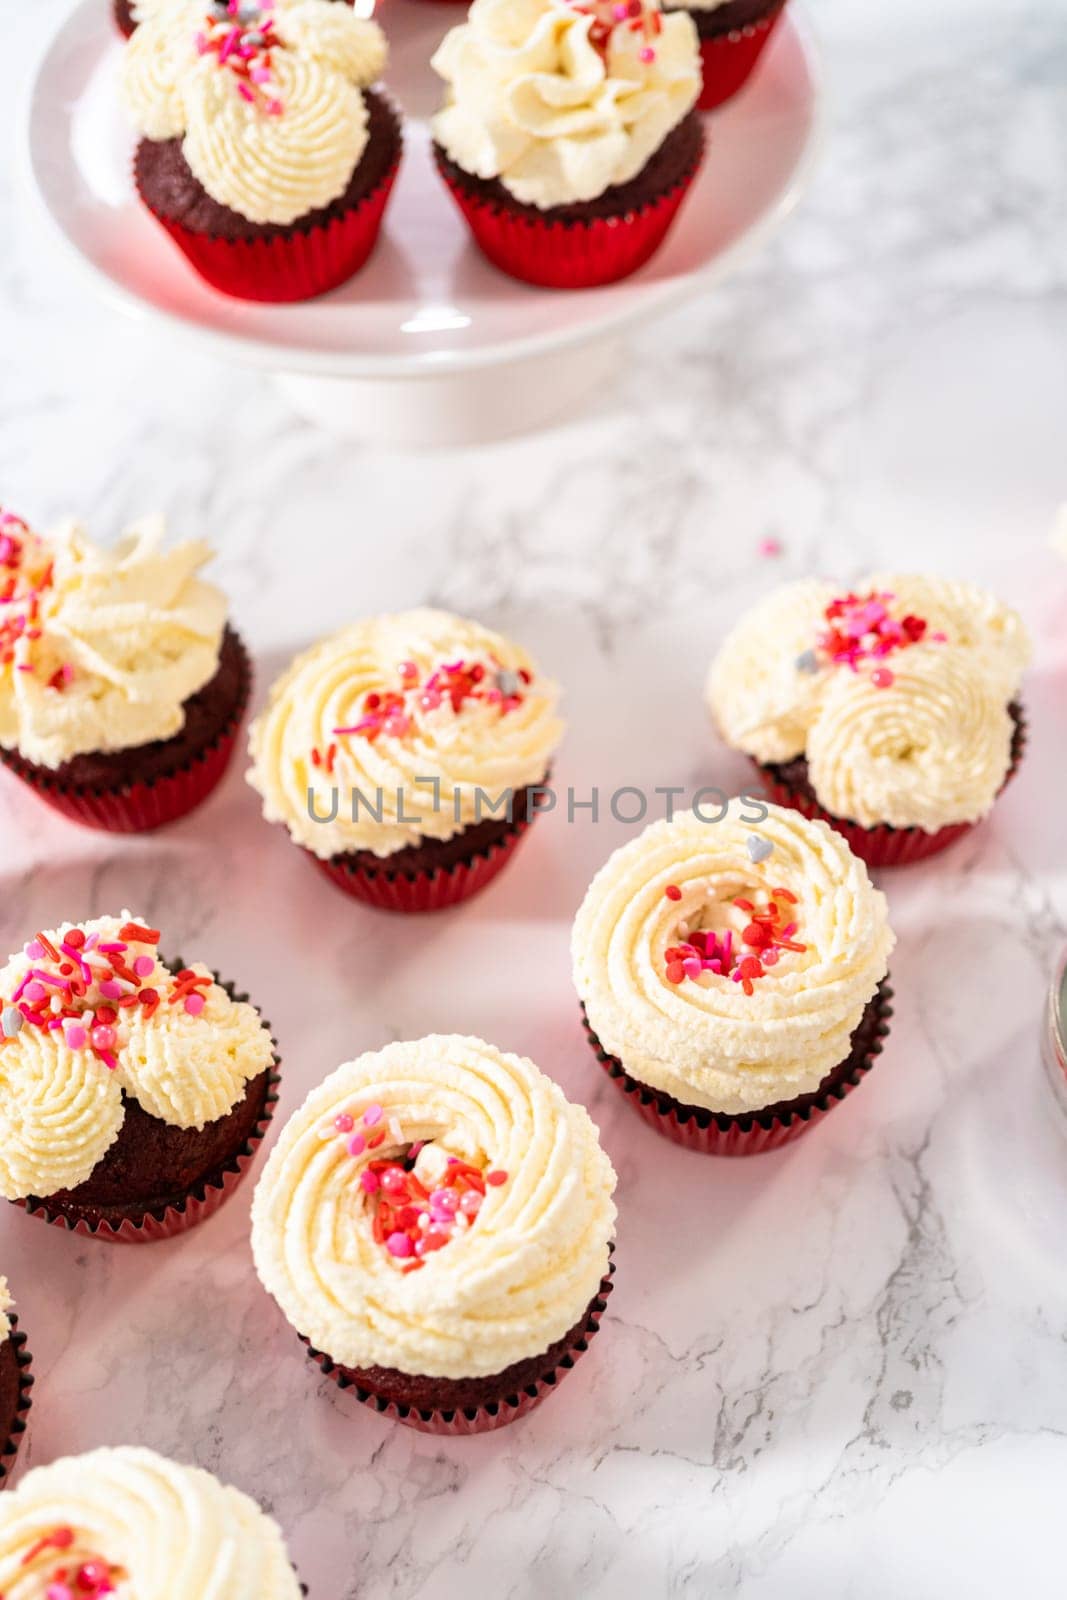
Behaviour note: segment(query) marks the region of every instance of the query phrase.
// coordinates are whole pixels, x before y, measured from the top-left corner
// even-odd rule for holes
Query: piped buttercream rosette
[[[590,1025],[604,1050],[621,1061],[630,1076],[688,1105],[728,1114],[748,1113],[816,1090],[827,1074],[849,1054],[850,1040],[887,969],[893,943],[884,896],[873,888],[864,865],[829,827],[773,805],[759,821],[748,802],[733,802],[724,822],[705,822],[693,813],[655,824],[612,855],[591,883],[575,922],[572,940],[575,982]]]

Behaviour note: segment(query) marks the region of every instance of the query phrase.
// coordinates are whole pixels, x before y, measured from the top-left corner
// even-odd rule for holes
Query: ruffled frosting
[[[446,105],[433,122],[433,135],[455,163],[475,177],[499,180],[518,201],[544,209],[588,201],[636,176],[697,102],[702,80],[696,27],[685,13],[661,14],[657,2],[646,0],[641,18],[618,21],[610,4],[584,8],[565,0],[474,0],[466,21],[448,32],[431,63],[447,85]]]
[[[261,7],[258,19],[241,29],[241,45],[259,39],[268,22],[273,28],[274,47],[255,59],[249,76],[234,71],[239,52],[220,62],[219,50],[205,46],[209,6],[190,5],[189,0],[161,0],[145,14],[126,48],[122,78],[125,104],[140,134],[155,141],[183,137],[183,156],[210,197],[254,223],[286,226],[337,199],[346,189],[368,143],[368,112],[361,89],[380,77],[388,53],[380,26],[332,0],[277,0]]]
[[[23,952],[12,958],[0,976],[0,1193],[9,1200],[45,1196],[85,1181],[118,1136],[125,1119],[124,1092],[150,1114],[175,1127],[200,1129],[228,1114],[244,1096],[248,1082],[266,1070],[274,1057],[270,1033],[251,1004],[233,1001],[200,963],[185,970],[204,980],[196,986],[204,1001],[170,1003],[176,991],[176,975],[157,957],[155,943],[119,935],[132,920],[127,914],[63,926],[44,935],[58,951],[72,929],[104,946],[122,943],[127,968],[138,962],[138,989],[155,991],[161,999],[154,1011],[142,1004],[115,1008],[117,1015],[104,1050],[93,1048],[93,1025],[101,1006],[110,1003],[95,981],[74,1008],[79,1014],[73,1021],[88,1037],[36,1025],[32,974],[49,964]],[[97,950],[86,958],[106,971]],[[50,993],[62,993],[58,986],[43,984]],[[12,1030],[11,1012],[22,1017]]]
[[[164,519],[151,517],[133,526],[116,548],[107,551],[93,544],[80,526],[71,522],[43,540],[19,523],[20,533],[0,520],[0,745],[51,769],[80,754],[121,750],[172,737],[184,726],[184,703],[217,672],[227,607],[222,593],[196,576],[212,555],[208,545],[197,539],[163,550]]]
[[[614,1174],[590,1117],[527,1059],[504,1053],[475,1038],[433,1036],[366,1054],[340,1068],[318,1087],[286,1126],[257,1187],[253,1208],[253,1250],[258,1274],[293,1326],[319,1349],[347,1367],[385,1366],[414,1374],[459,1378],[493,1374],[546,1350],[579,1322],[606,1272],[615,1219]],[[413,1271],[402,1271],[372,1235],[374,1202],[360,1184],[368,1159],[398,1154],[420,1141],[468,1163],[506,1173],[506,1182],[491,1188],[474,1223]],[[360,1119],[380,1107],[384,1144],[355,1158],[333,1125],[337,1116]]]
[[[555,713],[558,688],[541,676],[520,646],[477,624],[443,612],[426,609],[361,621],[297,657],[271,690],[267,708],[251,727],[249,781],[263,798],[266,819],[284,823],[294,840],[322,859],[364,848],[384,858],[424,837],[443,841],[490,814],[503,795],[542,781],[564,730]],[[464,699],[457,710],[446,693],[436,705],[424,706],[420,689],[444,664],[480,665],[486,677],[519,689],[508,709],[492,698]],[[400,667],[410,665],[416,674],[399,732],[342,733],[367,721],[367,698],[403,689]]]
[[[827,627],[826,609],[844,587],[808,580],[781,587],[744,616],[726,639],[712,666],[706,691],[712,716],[726,742],[763,763],[781,763],[806,753],[815,795],[829,813],[868,826],[918,827],[932,833],[949,824],[977,821],[989,811],[1011,764],[1013,723],[1006,707],[1016,696],[1031,652],[1028,636],[1019,615],[974,585],[929,577],[881,573],[855,584],[855,594],[885,594],[892,619],[921,618],[926,628],[918,642],[860,662],[855,670],[829,657],[817,644]]]
[[[591,883],[573,928],[572,949],[575,984],[593,1029],[606,1051],[620,1059],[629,1075],[688,1104],[731,1115],[749,1112],[814,1091],[829,1072],[848,1056],[851,1035],[885,974],[893,943],[884,896],[873,888],[864,865],[825,823],[808,821],[795,811],[768,806],[766,819],[749,822],[753,803],[734,800],[724,822],[704,822],[693,813],[653,825],[613,854]],[[680,926],[729,931],[737,944],[749,916],[733,903],[739,898],[758,904],[772,889],[789,890],[803,952],[788,951],[746,994],[741,984],[711,971],[673,983],[667,975],[667,951],[678,944]],[[774,846],[764,860],[753,862],[749,852],[753,839]]]
[[[101,1449],[34,1469],[0,1499],[0,1592],[6,1600],[43,1600],[60,1567],[75,1572],[86,1561],[110,1567],[115,1600],[299,1600],[301,1591],[279,1528],[249,1497],[200,1469],[177,1464],[142,1448]]]

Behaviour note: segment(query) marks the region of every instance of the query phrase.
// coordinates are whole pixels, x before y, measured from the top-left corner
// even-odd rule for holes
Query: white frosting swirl
[[[16,1489],[0,1496],[0,1592],[6,1600],[43,1600],[59,1567],[74,1572],[85,1562],[102,1562],[111,1569],[115,1600],[299,1600],[301,1590],[278,1526],[249,1497],[198,1468],[176,1464],[146,1449],[125,1447],[65,1458],[27,1473]]]
[[[0,1276],[0,1343],[6,1342],[11,1332],[11,1315],[14,1305],[6,1277]]]
[[[267,708],[251,728],[249,782],[262,796],[267,820],[284,822],[294,840],[322,859],[364,848],[383,858],[423,838],[446,840],[481,818],[488,818],[502,795],[542,781],[564,730],[555,713],[559,690],[539,674],[521,647],[482,626],[444,612],[425,609],[361,621],[297,657],[271,690]],[[423,683],[443,664],[459,659],[481,665],[487,674],[530,675],[519,702],[507,711],[485,699],[465,701],[457,711],[446,696],[436,708],[424,709],[416,693],[409,698],[410,727],[397,737],[385,731],[375,739],[335,731],[359,725],[368,696],[399,689],[399,664],[411,662]],[[321,759],[335,746],[331,772]]]
[[[10,602],[0,601],[0,635],[6,624],[19,630],[9,663],[0,663],[0,747],[17,749],[26,759],[51,769],[82,753],[121,750],[172,737],[185,725],[184,702],[215,675],[226,621],[226,602],[219,590],[195,576],[211,557],[210,547],[198,539],[163,550],[165,527],[162,518],[148,518],[133,526],[119,545],[108,551],[93,544],[75,522],[36,544],[51,557],[51,574],[36,592],[36,617],[30,615],[28,596],[19,586]],[[0,564],[0,594],[5,574]]]
[[[132,939],[119,941],[120,930],[133,920],[125,913],[53,930],[45,935],[57,949],[72,927],[105,943],[125,943],[127,964],[143,958],[142,986],[156,989],[162,1002],[150,1016],[140,1005],[118,1011],[113,1071],[91,1048],[72,1048],[62,1028],[50,1031],[25,1020],[14,1037],[0,1039],[0,1194],[9,1200],[40,1197],[73,1187],[86,1180],[120,1133],[125,1117],[123,1092],[169,1126],[200,1129],[228,1114],[246,1093],[247,1084],[270,1066],[274,1052],[269,1032],[252,1005],[235,1001],[215,982],[201,987],[206,1003],[196,1015],[169,1000],[174,991],[172,971],[157,958],[155,945]],[[0,972],[0,1007],[7,1011],[31,969],[41,965],[22,952]],[[208,968],[195,963],[189,970],[210,978]]]
[[[884,975],[893,943],[884,896],[873,888],[864,865],[828,825],[771,805],[765,820],[748,824],[750,802],[734,801],[724,822],[704,822],[693,813],[653,825],[613,854],[591,883],[573,927],[572,948],[576,988],[598,1040],[634,1078],[688,1104],[727,1114],[749,1112],[814,1091],[829,1072],[847,1057],[851,1036]],[[789,951],[746,994],[741,984],[711,972],[673,984],[667,974],[666,951],[679,943],[679,924],[740,935],[749,915],[733,905],[738,897],[757,902],[775,887],[790,890],[802,953]],[[753,863],[747,847],[753,838],[773,843],[771,855]]]
[[[368,1053],[341,1067],[318,1087],[286,1126],[257,1187],[253,1208],[253,1250],[258,1274],[293,1326],[317,1348],[347,1367],[383,1366],[414,1374],[460,1378],[490,1375],[545,1351],[579,1322],[607,1270],[615,1219],[615,1176],[585,1109],[568,1103],[560,1090],[530,1062],[472,1038],[434,1036]],[[372,1235],[372,1206],[359,1181],[367,1157],[352,1158],[345,1137],[330,1135],[336,1115],[360,1116],[378,1105],[389,1136],[374,1156],[396,1155],[416,1141],[431,1141],[461,1160],[507,1173],[506,1183],[490,1188],[474,1224],[424,1261],[422,1270],[403,1273]]]
[[[360,89],[379,78],[387,56],[384,36],[377,24],[330,0],[277,0],[269,13],[280,42],[270,53],[270,78],[246,98],[230,70],[212,52],[198,54],[197,35],[203,24],[203,10],[186,0],[161,0],[142,21],[126,47],[123,71],[123,97],[136,127],[150,140],[184,137],[182,151],[192,172],[212,198],[254,223],[286,226],[333,202],[345,191],[367,145],[368,112]]]
[[[824,610],[845,588],[807,579],[776,590],[739,621],[714,659],[707,685],[708,706],[724,739],[762,763],[780,763],[806,753],[815,796],[830,814],[867,826],[919,827],[931,833],[949,824],[978,820],[989,811],[1010,767],[1013,729],[1007,706],[1016,697],[1030,653],[1029,639],[1019,616],[986,592],[970,584],[923,576],[877,574],[854,585],[856,595],[887,594],[889,615],[897,623],[914,616],[927,624],[921,641],[860,662],[855,672],[818,647],[828,625]]]
[[[697,102],[702,78],[696,29],[684,12],[663,16],[654,0],[645,0],[648,34],[612,19],[605,44],[598,48],[597,15],[566,0],[474,0],[466,21],[447,34],[431,63],[448,87],[446,106],[433,121],[434,137],[456,164],[479,179],[498,178],[517,201],[546,209],[590,200],[636,176]]]

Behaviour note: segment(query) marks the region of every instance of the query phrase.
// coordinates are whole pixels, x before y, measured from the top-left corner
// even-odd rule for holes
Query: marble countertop
[[[207,1466],[255,1494],[282,1520],[315,1600],[739,1595],[744,1598],[1060,1595],[1059,1507],[1067,1461],[1067,1140],[1039,1067],[1038,1024],[1050,965],[1067,936],[1067,837],[1061,805],[1067,568],[1047,547],[1056,507],[1067,497],[1063,420],[1067,412],[1067,19],[1059,0],[902,0],[888,8],[810,0],[831,76],[831,132],[811,196],[769,249],[729,283],[640,334],[620,386],[569,427],[482,449],[408,457],[336,442],[298,422],[261,378],[167,343],[96,302],[43,247],[6,188],[0,193],[0,483],[4,500],[38,523],[74,509],[105,536],[143,509],[165,508],[177,533],[207,535],[264,685],[293,649],[361,611],[427,601],[474,613],[520,635],[565,686],[571,731],[557,777],[575,785],[739,783],[744,772],[707,730],[699,691],[709,655],[737,610],[782,577],[896,564],[962,574],[993,584],[1026,613],[1037,647],[1026,695],[1034,737],[1026,765],[989,824],[938,861],[886,881],[900,944],[893,965],[898,1008],[888,1051],[866,1085],[819,1130],[780,1154],[732,1164],[680,1152],[642,1127],[602,1079],[584,1045],[569,977],[567,926],[591,873],[627,830],[610,820],[546,818],[507,874],[479,901],[440,920],[394,921],[348,902],[263,822],[238,769],[201,813],[153,839],[99,838],[54,820],[10,781],[0,782],[0,949],[57,920],[127,905],[251,991],[274,1021],[285,1065],[283,1115],[338,1061],[390,1038],[461,1029],[529,1054],[590,1107],[621,1177],[617,1287],[601,1335],[556,1399],[500,1436],[442,1443],[378,1420],[320,1379],[251,1273],[247,1191],[187,1239],[135,1252],[76,1242],[8,1208],[0,1248],[34,1350],[39,1386],[23,1467],[102,1443],[139,1442]],[[9,149],[24,62],[62,10],[62,0],[38,0],[4,19],[0,140]]]

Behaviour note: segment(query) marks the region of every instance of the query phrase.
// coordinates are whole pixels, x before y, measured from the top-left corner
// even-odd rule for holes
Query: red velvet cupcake
[[[298,657],[272,688],[267,707],[250,731],[251,782],[263,798],[266,819],[282,823],[332,881],[354,897],[381,909],[408,912],[445,909],[483,889],[506,865],[541,807],[548,770],[564,728],[555,714],[558,692],[517,644],[472,622],[428,608],[360,622]]]
[[[265,0],[260,6],[222,0],[186,14],[164,7],[141,20],[127,47],[123,75],[124,99],[142,138],[134,162],[135,185],[142,201],[207,283],[236,298],[273,302],[305,300],[342,284],[361,268],[375,244],[401,155],[400,119],[385,95],[368,87],[380,76],[386,57],[385,39],[377,24],[330,0]]]
[[[26,1427],[26,1419],[31,1407],[31,1393],[34,1381],[26,1337],[19,1329],[6,1279],[0,1276],[0,1487],[5,1487]]]
[[[96,547],[74,523],[43,539],[18,519],[0,511],[0,761],[52,808],[83,824],[116,832],[141,832],[174,820],[201,803],[225,774],[251,690],[251,665],[241,640],[227,622],[225,597],[197,575],[212,553],[201,540],[164,549],[162,519],[150,519],[134,527],[113,551]]]
[[[701,111],[708,111],[728,101],[747,83],[784,12],[786,0],[702,0],[692,0],[686,5],[667,4],[669,10],[685,10],[692,18],[699,36],[702,70],[702,88],[698,104]]]
[[[885,972],[893,943],[884,895],[873,889],[865,867],[830,828],[791,811],[734,800],[725,818],[698,811],[654,825],[614,854],[593,880],[574,925],[574,973],[588,1038],[602,1066],[644,1121],[675,1142],[706,1154],[749,1155],[779,1147],[818,1123],[860,1083],[881,1051],[891,1013]]]
[[[902,575],[879,575],[847,589],[815,581],[797,582],[777,591],[741,619],[716,656],[708,682],[709,709],[724,740],[753,758],[772,800],[829,822],[870,866],[891,866],[924,859],[964,836],[987,815],[1019,765],[1025,748],[1025,717],[1018,696],[1030,645],[1020,617],[985,592],[964,582]]]
[[[484,255],[509,275],[544,287],[587,288],[624,278],[647,262],[662,244],[703,158],[704,133],[694,109],[701,84],[696,31],[688,16],[662,13],[656,0],[636,0],[624,14],[608,0],[578,6],[567,0],[543,0],[522,15],[530,36],[522,43],[513,38],[516,14],[511,0],[476,0],[465,22],[448,33],[432,63],[447,85],[447,103],[433,123],[437,165]],[[499,39],[510,41],[506,58]]]
[[[269,1030],[254,1008],[202,966],[166,965],[157,954],[159,933],[125,914],[36,934],[0,975],[0,1193],[45,1220],[77,1233],[112,1241],[146,1242],[179,1233],[212,1215],[241,1181],[271,1120],[277,1097],[277,1060]]]
[[[343,1066],[314,1091],[285,1129],[257,1187],[253,1210],[253,1248],[258,1274],[325,1374],[369,1408],[421,1431],[459,1436],[497,1429],[540,1405],[584,1353],[599,1326],[611,1284],[615,1176],[588,1117],[528,1060],[505,1054],[474,1038],[435,1036],[371,1053]]]

